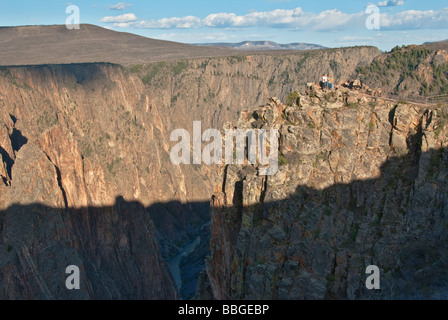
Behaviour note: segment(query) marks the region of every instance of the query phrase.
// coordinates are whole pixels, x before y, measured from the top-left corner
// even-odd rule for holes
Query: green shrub
[[[246,56],[232,56],[228,58],[229,63],[232,64],[237,63],[244,62],[248,59],[247,58]]]
[[[439,136],[443,130],[445,126],[446,125],[445,120],[440,120],[440,121],[437,127],[434,132],[435,136],[435,137],[439,137]]]
[[[156,77],[159,72],[161,68],[159,65],[155,65],[151,70],[150,72],[145,75],[142,79],[143,84],[147,85]]]
[[[175,104],[180,96],[180,93],[177,94],[171,97],[171,105]]]
[[[352,108],[358,107],[360,106],[359,102],[349,102],[351,103],[347,103],[348,108],[349,107],[353,107]]]
[[[378,105],[378,102],[374,100],[373,100],[368,103],[370,107],[374,108],[375,107]]]
[[[131,73],[140,73],[143,68],[143,64],[138,64],[133,66],[132,66],[130,70]]]
[[[173,66],[173,69],[174,75],[178,75],[182,73],[182,72],[188,68],[188,64],[185,61],[181,61],[176,64],[178,65]]]
[[[295,104],[293,103],[299,104],[299,102],[300,94],[296,91],[294,91],[287,95],[286,99],[286,103],[289,105]]]
[[[286,158],[283,154],[279,154],[278,161],[279,166],[283,166],[288,164],[288,160]]]
[[[44,111],[42,115],[41,114],[37,120],[37,122],[38,126],[42,128],[42,129],[49,128],[57,124],[58,124],[58,120],[56,116],[51,112],[46,110],[47,111]]]
[[[329,160],[329,154],[323,151],[317,155],[316,158],[316,162],[323,161],[325,161]]]

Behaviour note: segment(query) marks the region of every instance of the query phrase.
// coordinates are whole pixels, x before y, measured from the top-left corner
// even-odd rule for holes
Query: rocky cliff
[[[199,289],[201,298],[231,299],[440,299],[448,297],[447,277],[448,199],[447,179],[448,169],[447,109],[399,103],[375,97],[374,92],[358,91],[341,87],[330,93],[311,85],[306,95],[298,95],[296,102],[288,106],[273,98],[267,106],[254,111],[243,112],[235,127],[245,129],[274,128],[280,131],[280,170],[275,176],[260,176],[256,165],[237,166],[231,165],[220,167],[221,181],[217,186],[211,204],[211,255],[207,263],[207,273]],[[370,265],[379,266],[381,273],[381,291],[366,290],[366,268]]]
[[[7,255],[0,255],[2,279],[9,279],[1,284],[0,296],[6,298],[176,298],[176,289],[164,261],[178,254],[182,246],[195,238],[209,218],[209,197],[218,178],[213,167],[199,165],[175,166],[170,162],[171,131],[180,128],[191,130],[193,120],[202,120],[203,128],[220,128],[225,121],[236,120],[238,113],[250,106],[259,105],[274,93],[284,95],[331,68],[341,77],[354,71],[357,66],[368,63],[380,52],[374,48],[348,48],[344,49],[312,52],[196,59],[125,67],[106,63],[0,67],[0,205],[0,244]],[[61,274],[71,260],[80,265],[87,274],[82,292],[77,296],[63,295],[61,284],[50,275]]]

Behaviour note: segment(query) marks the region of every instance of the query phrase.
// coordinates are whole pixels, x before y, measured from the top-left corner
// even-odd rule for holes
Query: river
[[[182,258],[187,256],[193,252],[200,243],[201,242],[201,238],[199,235],[195,240],[187,244],[187,245],[183,247],[182,251],[180,253],[170,260],[168,262],[169,267],[174,279],[179,292],[181,292],[182,284],[182,280],[180,268],[180,265]]]

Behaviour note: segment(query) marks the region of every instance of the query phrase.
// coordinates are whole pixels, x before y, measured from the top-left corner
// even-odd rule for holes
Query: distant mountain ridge
[[[323,49],[328,48],[317,44],[303,43],[304,42],[298,43],[281,44],[271,41],[245,41],[237,43],[214,43],[192,44],[198,46],[212,46],[229,47],[234,49],[243,50],[306,50]]]
[[[422,45],[427,45],[440,44],[444,44],[448,43],[448,39],[443,40],[431,42],[426,42]]]

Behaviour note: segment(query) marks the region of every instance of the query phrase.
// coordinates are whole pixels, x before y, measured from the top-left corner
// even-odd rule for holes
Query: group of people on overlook
[[[321,85],[323,89],[327,88],[331,90],[335,89],[334,88],[334,81],[331,77],[326,74],[322,77],[322,83]]]

